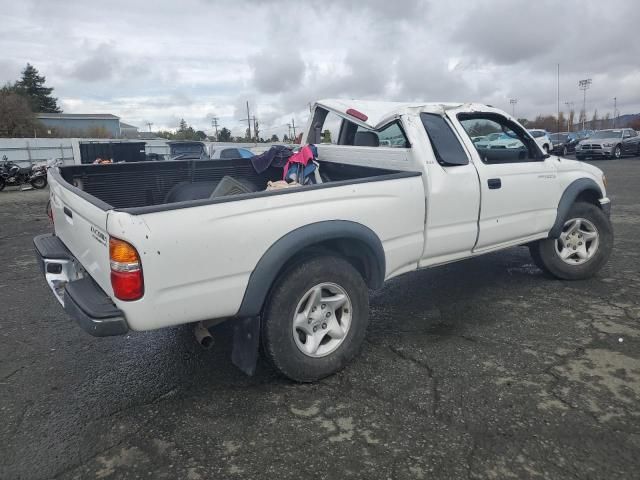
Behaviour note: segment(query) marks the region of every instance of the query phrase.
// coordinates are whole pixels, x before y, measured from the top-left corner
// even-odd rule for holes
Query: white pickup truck
[[[266,191],[267,181],[282,179],[282,168],[271,167],[259,174],[248,159],[174,161],[56,167],[49,169],[50,197],[55,234],[36,237],[33,242],[46,279],[65,310],[88,332],[97,336],[125,334],[129,330],[148,330],[194,322],[199,339],[206,340],[208,328],[224,320],[235,322],[233,361],[249,373],[255,365],[259,340],[266,356],[280,373],[297,381],[313,381],[340,370],[355,356],[363,341],[368,321],[368,289],[380,289],[385,281],[402,274],[519,245],[527,245],[538,267],[561,279],[582,279],[594,275],[609,258],[613,242],[605,177],[598,167],[546,154],[516,120],[500,110],[480,104],[437,104],[326,100],[315,103],[304,136],[305,143],[316,144],[321,183]],[[494,133],[504,134],[523,144],[521,148],[476,148],[471,138]],[[251,190],[219,197],[211,193],[225,175],[249,185]]]

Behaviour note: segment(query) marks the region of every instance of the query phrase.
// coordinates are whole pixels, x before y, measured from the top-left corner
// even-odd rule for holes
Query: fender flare
[[[550,231],[548,237],[551,238],[558,238],[561,232],[570,208],[575,202],[578,196],[585,191],[592,191],[596,193],[600,199],[603,197],[602,191],[598,185],[594,180],[587,178],[581,178],[574,181],[567,187],[563,193],[558,206],[556,219],[553,226]]]
[[[284,265],[303,249],[330,240],[355,240],[367,246],[366,258],[368,262],[369,278],[365,280],[371,288],[379,288],[383,285],[386,268],[385,254],[381,241],[373,231],[360,223],[342,220],[330,220],[310,224],[300,227],[286,234],[269,247],[260,259],[250,276],[241,305],[236,316],[241,317],[246,317],[259,315],[269,292]]]

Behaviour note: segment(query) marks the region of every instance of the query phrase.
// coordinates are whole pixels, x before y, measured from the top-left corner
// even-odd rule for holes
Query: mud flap
[[[234,325],[232,355],[232,363],[247,375],[251,376],[255,373],[259,350],[260,326],[260,316],[241,318],[234,321]]]

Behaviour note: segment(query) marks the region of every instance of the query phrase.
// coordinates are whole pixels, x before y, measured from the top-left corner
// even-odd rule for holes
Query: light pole
[[[614,97],[614,102],[613,121],[613,128],[616,128],[617,112],[617,97]]]
[[[567,116],[567,129],[570,133],[572,129],[572,125],[570,125],[571,117],[571,111],[573,111],[574,106],[574,102],[570,101],[569,102],[565,102],[566,107],[567,106],[569,110],[569,114]]]
[[[585,128],[586,112],[586,90],[591,87],[590,86],[592,83],[592,79],[588,78],[590,79],[584,79],[579,81],[579,89],[583,91],[583,111],[582,126],[582,130],[586,129]]]
[[[510,99],[510,101],[509,101],[512,106],[512,115],[515,119],[515,105],[517,104],[518,100],[516,99]]]

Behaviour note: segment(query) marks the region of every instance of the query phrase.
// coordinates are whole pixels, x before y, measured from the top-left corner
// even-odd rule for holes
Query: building
[[[138,127],[124,123],[125,122],[120,122],[120,128],[121,136],[122,138],[135,139],[139,138],[139,132]]]
[[[121,138],[121,126],[119,117],[111,114],[78,114],[56,113],[40,113],[36,115],[38,119],[50,131],[49,136],[111,138]]]

